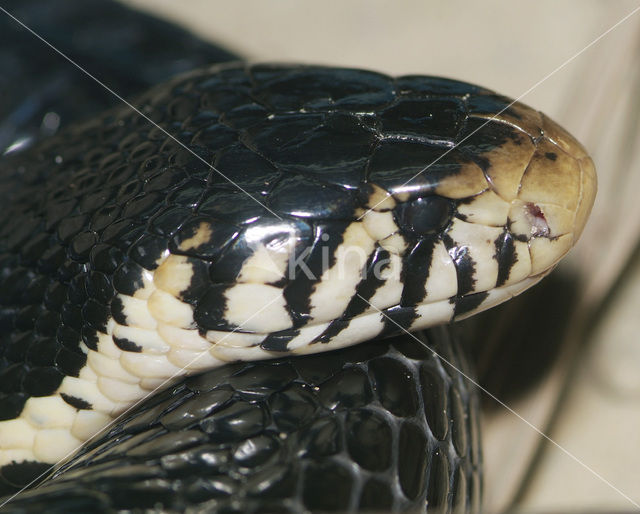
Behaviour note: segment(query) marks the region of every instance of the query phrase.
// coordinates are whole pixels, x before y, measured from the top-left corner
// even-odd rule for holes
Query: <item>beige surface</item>
[[[550,115],[580,138],[592,152],[600,177],[601,191],[592,220],[571,260],[587,277],[598,276],[590,283],[583,297],[586,306],[597,305],[617,275],[640,230],[640,207],[637,202],[638,180],[630,170],[637,169],[640,158],[630,155],[628,162],[614,160],[621,150],[631,151],[638,146],[638,133],[625,143],[622,137],[638,107],[634,102],[640,82],[631,82],[638,67],[639,13],[538,86],[535,85],[637,6],[638,1],[568,1],[510,2],[504,1],[452,2],[360,0],[311,2],[302,0],[204,1],[134,0],[129,2],[174,20],[253,60],[301,61],[367,67],[390,73],[420,73],[442,75],[475,82],[516,98],[536,86],[523,100]],[[625,277],[626,287],[596,331],[593,348],[585,362],[579,362],[577,378],[571,386],[569,400],[552,437],[621,490],[640,503],[640,348],[639,291],[640,271]],[[634,505],[557,449],[551,447],[544,458],[521,507],[526,511],[542,512],[562,510],[580,512],[590,509],[632,509]],[[521,421],[506,412],[487,420],[485,428],[487,510],[496,511],[506,504],[538,436]],[[535,423],[541,425],[567,369],[559,367],[536,395],[513,407]]]
[[[251,60],[310,62],[372,68],[394,74],[418,73],[448,76],[494,88],[513,97],[519,96],[581,49],[632,8],[635,2],[623,1],[611,3],[577,0],[565,2],[544,1],[528,3],[525,9],[519,2],[487,1],[475,4],[458,0],[445,3],[421,0],[391,2],[387,0],[327,0],[320,2],[293,0],[257,0],[236,2],[203,0],[131,0],[126,2],[172,19],[204,37],[215,40]],[[581,63],[575,62],[531,92],[525,100],[552,115],[559,111],[564,98],[557,92],[567,90]]]

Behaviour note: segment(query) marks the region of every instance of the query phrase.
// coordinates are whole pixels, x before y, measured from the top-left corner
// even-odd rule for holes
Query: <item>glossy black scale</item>
[[[22,494],[8,506],[7,513],[46,506],[47,512],[65,512],[79,504],[92,511],[111,512],[127,508],[157,508],[176,513],[188,507],[210,511],[263,512],[340,511],[394,512],[423,510],[426,503],[429,511],[478,511],[480,498],[477,402],[466,380],[433,353],[432,349],[459,369],[465,369],[457,345],[443,326],[418,335],[429,348],[408,336],[376,341],[323,355],[230,365],[187,379],[142,404],[111,428],[106,435],[87,444],[74,459],[60,467],[38,490]]]

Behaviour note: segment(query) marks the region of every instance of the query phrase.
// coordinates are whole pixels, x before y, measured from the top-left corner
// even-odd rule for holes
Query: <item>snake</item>
[[[418,75],[394,77],[367,70],[295,64],[250,64],[236,61],[197,68],[164,81],[131,100],[136,109],[121,104],[34,142],[24,151],[8,151],[0,162],[0,326],[0,476],[15,488],[67,457],[87,441],[78,458],[54,472],[50,498],[72,495],[67,504],[86,511],[107,503],[114,508],[185,508],[189,502],[209,501],[210,508],[316,510],[403,509],[477,499],[477,442],[465,443],[458,426],[474,409],[467,384],[439,361],[441,351],[456,368],[466,369],[464,359],[443,327],[508,300],[544,278],[579,239],[595,198],[596,180],[593,162],[581,144],[546,115],[485,88],[450,79]],[[180,493],[166,482],[173,469],[221,469],[212,444],[232,444],[235,465],[225,460],[227,480],[181,482]],[[329,462],[312,453],[333,429],[343,434]],[[119,487],[100,491],[90,461],[114,481]],[[33,505],[50,506],[45,487],[22,496]],[[265,470],[263,458],[275,447],[287,449]],[[440,352],[416,349],[408,332]],[[432,454],[429,474],[413,454]],[[299,458],[313,463],[294,472],[292,462]],[[119,468],[109,458],[120,451],[126,458]],[[149,489],[126,486],[137,475]],[[101,442],[90,441],[104,428],[113,427]],[[474,452],[471,465],[450,466]],[[326,412],[341,413],[335,429]],[[148,459],[163,464],[158,476]],[[201,453],[175,453],[194,446]]]

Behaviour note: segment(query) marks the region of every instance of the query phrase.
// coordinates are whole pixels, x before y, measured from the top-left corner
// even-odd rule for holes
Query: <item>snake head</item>
[[[595,197],[596,183],[593,163],[579,142],[543,114],[480,87],[441,78],[412,76],[395,79],[364,71],[313,67],[259,66],[248,69],[231,68],[200,83],[217,88],[226,81],[240,85],[243,73],[252,76],[246,87],[252,107],[227,111],[225,95],[216,90],[211,108],[230,126],[239,115],[241,145],[231,144],[216,153],[216,172],[233,179],[242,191],[232,190],[222,177],[209,173],[210,185],[222,184],[200,198],[197,218],[185,224],[173,239],[172,255],[156,271],[155,284],[193,306],[193,321],[220,349],[232,340],[245,339],[235,357],[252,353],[257,357],[285,351],[314,352],[351,344],[384,332],[421,328],[462,318],[506,300],[542,279],[574,244],[583,228]],[[197,144],[225,143],[224,130],[194,131]],[[191,263],[192,277],[176,285],[171,265],[178,260]]]
[[[414,160],[408,173],[403,169],[397,181],[388,164],[389,158],[370,161],[370,179],[375,182],[362,217],[364,224],[381,245],[402,253],[405,266],[399,277],[404,279],[405,289],[401,302],[420,304],[426,318],[436,311],[438,302],[448,298],[454,306],[453,315],[444,307],[436,320],[461,319],[505,300],[526,289],[548,273],[579,239],[593,204],[597,187],[593,163],[581,144],[567,132],[546,116],[524,105],[484,91],[468,101],[470,111],[455,143],[436,152],[419,152],[411,142],[404,145]],[[416,257],[411,265],[407,265],[415,252]],[[415,292],[407,298],[407,289]],[[399,151],[390,147],[388,153]]]

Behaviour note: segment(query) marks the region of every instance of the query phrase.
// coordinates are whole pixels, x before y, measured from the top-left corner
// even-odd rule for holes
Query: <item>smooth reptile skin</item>
[[[29,460],[52,462],[183,365],[190,373],[236,359],[262,359],[288,352],[315,352],[398,331],[459,318],[503,300],[539,279],[577,239],[594,198],[592,165],[580,145],[544,116],[476,86],[432,77],[390,77],[365,71],[315,67],[236,65],[199,71],[160,86],[134,104],[217,169],[213,170],[130,110],[121,108],[44,141],[29,152],[3,160],[0,196],[11,205],[5,210],[0,245],[3,296],[0,321],[9,330],[2,335],[4,367],[0,372],[4,479],[15,484],[44,467]],[[395,303],[380,304],[388,318],[379,326],[363,317],[383,284],[377,276],[355,282],[351,302],[332,307],[342,283],[322,274],[321,258],[326,250],[332,262],[340,262],[341,248],[349,242],[365,248],[362,227],[378,246],[368,259],[371,268],[395,251],[402,255],[401,294]],[[386,479],[394,482],[392,506],[396,509],[414,508],[453,490],[449,507],[460,502],[478,507],[478,489],[456,486],[455,461],[420,452],[425,464],[413,479],[425,478],[431,490],[407,491],[399,464],[386,468]],[[315,277],[266,275],[244,267],[258,252],[247,243],[257,236],[264,242],[295,240],[294,256],[309,253],[302,261]],[[322,489],[299,488],[280,494],[285,504],[321,508]],[[360,479],[326,508],[357,509],[363,501]],[[282,289],[286,305],[258,317],[266,293]],[[190,367],[190,352],[207,341],[215,343],[207,362]],[[505,210],[496,194],[516,203],[502,223],[482,209],[490,205]],[[454,281],[441,284],[436,252],[447,252]],[[359,478],[366,475],[357,449],[341,456]],[[473,224],[490,226],[485,244],[471,233]],[[237,412],[239,424],[250,423],[257,404]],[[241,479],[233,498],[244,498],[254,482]],[[253,326],[237,327],[244,311],[257,312]],[[554,170],[559,184],[541,187],[539,179]],[[529,271],[523,270],[522,244],[531,246]],[[390,245],[379,244],[390,225],[398,231]],[[176,437],[188,444],[201,442],[187,430]],[[407,187],[406,181],[432,162],[437,161]],[[222,343],[236,328],[241,328],[231,345]],[[109,470],[91,487],[109,483]],[[104,358],[119,362],[119,371],[107,367]],[[332,366],[351,366],[332,354]],[[175,279],[180,269],[188,271],[187,281]],[[409,389],[421,390],[415,372]],[[395,195],[392,201],[379,194],[383,188]],[[238,185],[265,205],[238,192]]]
[[[116,424],[108,434],[91,443],[36,490],[20,495],[6,507],[8,512],[66,512],[73,511],[109,512],[130,508],[158,508],[172,512],[302,512],[306,511],[373,512],[416,511],[428,504],[430,512],[478,512],[480,508],[480,454],[476,397],[460,374],[410,337],[400,336],[323,355],[230,365],[186,380],[141,405]],[[458,369],[467,370],[462,355],[444,326],[419,337]]]

